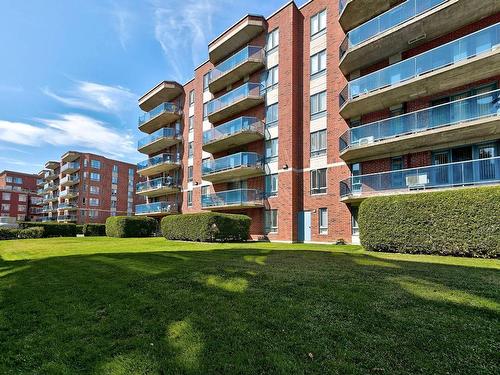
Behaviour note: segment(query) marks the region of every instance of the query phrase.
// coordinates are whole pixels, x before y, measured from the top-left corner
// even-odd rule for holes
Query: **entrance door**
[[[298,229],[299,227],[298,240],[301,242],[306,242],[311,240],[311,212],[309,211],[302,211],[298,213]]]

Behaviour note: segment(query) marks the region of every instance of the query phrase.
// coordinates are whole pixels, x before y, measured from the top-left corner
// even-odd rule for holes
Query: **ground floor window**
[[[329,234],[328,233],[328,209],[326,208],[320,208],[319,211],[319,233],[323,235]]]
[[[358,207],[356,206],[352,206],[351,209],[351,223],[352,235],[354,236],[358,236],[359,234],[358,215]]]
[[[266,234],[271,233],[276,233],[278,230],[278,210],[266,210],[264,213],[265,232]]]

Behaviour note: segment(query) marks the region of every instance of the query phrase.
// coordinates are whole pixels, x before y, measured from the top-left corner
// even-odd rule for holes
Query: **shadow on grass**
[[[52,258],[30,261],[0,261],[0,374],[27,373],[180,374],[269,373],[412,374],[416,373],[493,374],[498,370],[495,358],[498,349],[497,328],[500,322],[499,299],[500,276],[498,270],[384,259],[379,255],[296,251],[236,250],[190,252],[106,254]]]

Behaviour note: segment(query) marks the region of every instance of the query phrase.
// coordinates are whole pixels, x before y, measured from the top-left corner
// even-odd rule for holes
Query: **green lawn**
[[[200,244],[169,242],[161,238],[140,239],[76,238],[0,242],[0,374],[319,374],[498,374],[500,359],[500,261],[457,258],[368,253],[355,246],[290,245],[284,244]]]

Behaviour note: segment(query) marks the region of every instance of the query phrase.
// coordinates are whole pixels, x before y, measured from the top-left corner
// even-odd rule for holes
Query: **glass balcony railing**
[[[228,72],[234,69],[245,62],[251,59],[264,59],[265,54],[263,48],[255,46],[247,46],[224,61],[216,66],[210,73],[210,82],[214,81]]]
[[[249,167],[258,168],[263,166],[262,160],[262,156],[256,153],[246,152],[242,152],[213,160],[208,160],[202,163],[202,176],[205,176],[242,167]]]
[[[385,68],[351,81],[347,85],[340,94],[340,105],[342,106],[348,101],[381,89],[395,85],[405,81],[447,66],[452,65],[470,58],[490,52],[496,49],[500,43],[500,24],[497,24],[435,48],[414,57],[389,66]]]
[[[78,183],[79,181],[79,176],[77,175],[66,175],[65,177],[61,179],[60,183],[63,185],[67,183]]]
[[[54,217],[43,217],[45,218],[41,218],[40,222],[53,222],[57,219]]]
[[[406,1],[357,27],[349,32],[340,47],[340,58],[350,49],[386,31],[410,20],[449,0],[406,0]]]
[[[207,114],[209,115],[216,112],[237,102],[247,97],[252,96],[258,97],[262,95],[261,90],[261,85],[258,83],[247,83],[243,85],[218,98],[212,100],[208,102],[207,109]]]
[[[163,202],[158,202],[147,204],[136,205],[135,210],[135,215],[158,214],[162,214],[177,213],[178,211],[177,207],[177,203],[171,202],[161,201]]]
[[[61,172],[63,173],[68,170],[77,170],[80,168],[80,164],[75,162],[71,162],[64,164],[61,168]]]
[[[151,180],[139,183],[136,186],[136,192],[139,193],[146,191],[155,190],[163,188],[178,188],[181,184],[180,180],[173,177],[167,177],[158,178]]]
[[[343,134],[340,139],[340,151],[344,151],[345,149],[359,146],[368,145],[380,141],[421,132],[438,128],[451,126],[492,116],[500,116],[500,90],[493,91],[463,99],[390,118],[376,122],[352,128]]]
[[[77,219],[76,215],[59,215],[58,217],[57,215],[57,220],[60,221],[77,221]]]
[[[165,153],[153,157],[141,162],[137,164],[137,167],[138,171],[139,171],[155,166],[163,164],[175,164],[180,162],[180,155],[178,154],[169,154]]]
[[[168,112],[176,113],[180,111],[180,107],[176,104],[168,102],[164,102],[166,103],[162,103],[150,111],[145,113],[139,117],[138,124],[140,126],[163,113]]]
[[[256,206],[263,205],[263,194],[261,191],[253,189],[238,189],[232,190],[219,192],[212,194],[205,195],[201,197],[202,208],[209,208],[231,206]]]
[[[140,149],[158,140],[163,138],[182,139],[182,135],[181,135],[180,131],[175,128],[163,128],[159,130],[148,136],[143,138],[138,141],[138,149]]]
[[[62,199],[63,198],[71,196],[74,196],[78,194],[78,190],[74,189],[65,189],[67,190],[62,190],[59,195]]]
[[[75,209],[79,207],[75,204],[67,203],[61,203],[60,205],[59,203],[58,209],[60,210]]]
[[[203,144],[208,144],[228,137],[232,135],[244,132],[264,132],[264,126],[262,122],[256,118],[252,117],[241,117],[208,130],[203,133]]]
[[[500,157],[494,157],[460,162],[436,165],[378,173],[357,176],[353,176],[340,182],[340,193],[341,197],[361,197],[387,193],[393,193],[416,190],[492,184],[500,183]]]

